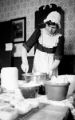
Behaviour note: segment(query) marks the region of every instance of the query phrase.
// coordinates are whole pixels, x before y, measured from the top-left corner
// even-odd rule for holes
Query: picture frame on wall
[[[26,17],[21,17],[23,18],[19,18],[11,20],[12,24],[12,32],[13,42],[22,42],[26,41]]]

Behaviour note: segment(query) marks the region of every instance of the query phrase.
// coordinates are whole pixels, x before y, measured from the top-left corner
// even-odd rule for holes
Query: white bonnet
[[[60,22],[61,18],[61,15],[56,11],[51,11],[53,12],[49,13],[47,17],[46,18],[45,20],[44,18],[44,23],[48,22],[49,21],[53,22],[57,24],[58,24],[59,28],[61,28]]]

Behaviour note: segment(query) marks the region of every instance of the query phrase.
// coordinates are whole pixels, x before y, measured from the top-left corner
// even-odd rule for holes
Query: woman
[[[61,25],[60,23],[61,17],[60,13],[56,11],[52,11],[52,13],[51,11],[43,22],[45,26],[46,27],[39,29],[41,28],[37,28],[30,38],[29,39],[24,45],[23,49],[22,50],[22,63],[21,67],[24,72],[28,72],[29,67],[27,59],[27,52],[29,52],[29,51],[35,44],[36,42],[37,44],[37,46],[34,58],[33,67],[33,72],[39,72],[46,73],[50,75],[54,74],[57,75],[58,73],[57,71],[58,67],[59,63],[60,65],[60,61],[63,55],[64,47],[64,37],[59,33],[60,27],[61,29]]]

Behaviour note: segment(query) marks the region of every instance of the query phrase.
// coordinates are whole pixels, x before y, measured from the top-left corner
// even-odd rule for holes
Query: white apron
[[[33,68],[33,72],[39,72],[46,73],[50,73],[51,68],[54,61],[54,54],[53,53],[49,53],[43,52],[37,49],[34,57]],[[61,34],[54,35],[56,36],[51,36],[46,33],[45,29],[42,29],[40,38],[39,39],[39,43],[45,47],[47,48],[51,48],[56,47],[59,41],[59,39],[58,39],[60,35]],[[57,71],[56,69],[54,72],[54,74],[56,70]],[[57,75],[57,72],[56,73]]]

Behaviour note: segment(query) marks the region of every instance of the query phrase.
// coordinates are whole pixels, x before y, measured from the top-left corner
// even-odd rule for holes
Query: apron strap
[[[51,48],[47,48],[43,46],[39,43],[38,44],[37,49],[38,49],[43,52],[50,53],[55,53],[56,49],[56,47]]]

